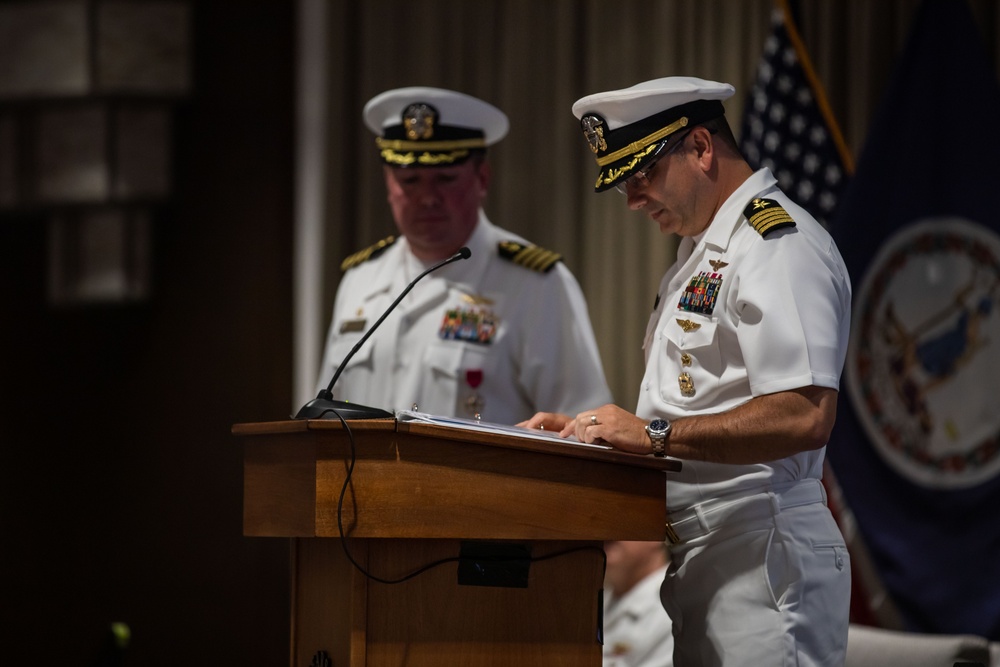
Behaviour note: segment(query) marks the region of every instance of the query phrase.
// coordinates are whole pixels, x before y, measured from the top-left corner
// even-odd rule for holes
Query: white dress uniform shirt
[[[846,268],[829,234],[810,216],[781,193],[771,172],[762,168],[728,198],[702,236],[682,240],[677,261],[661,281],[658,304],[650,320],[645,345],[647,364],[637,412],[642,417],[663,416],[669,418],[726,411],[758,396],[814,385],[838,389],[848,339],[851,289]],[[765,463],[738,465],[686,460],[681,471],[667,476],[668,521],[677,528],[682,543],[671,547],[672,564],[661,591],[661,601],[673,620],[676,664],[731,666],[842,664],[847,628],[850,585],[849,555],[837,527],[825,505],[820,483],[825,447]],[[764,238],[749,223],[744,209],[758,198],[769,199],[786,210],[796,226],[777,229]]]
[[[499,242],[512,241],[529,245],[523,238],[494,226],[480,210],[478,225],[467,243],[472,257],[449,265],[426,276],[412,290],[347,365],[333,390],[335,398],[390,410],[411,409],[415,404],[421,412],[447,416],[472,417],[478,412],[484,421],[512,424],[529,418],[538,410],[573,414],[611,401],[583,294],[571,272],[560,262],[544,274],[499,256]],[[377,256],[345,272],[338,290],[317,388],[326,388],[340,362],[411,280],[434,263],[422,264],[412,253],[403,237]],[[458,335],[447,323],[465,320],[473,327]]]
[[[780,191],[770,170],[760,169],[727,199],[701,237],[682,239],[677,261],[663,278],[645,339],[646,369],[637,409],[639,417],[673,417],[726,411],[757,396],[814,385],[837,389],[845,358],[850,324],[850,283],[844,262],[829,234],[813,218]],[[721,496],[811,478],[820,479],[826,447],[766,463],[736,466],[686,460],[681,471],[667,476],[667,503],[671,512]],[[766,239],[747,223],[742,211],[755,198],[773,199],[791,215],[796,227],[776,230]],[[714,307],[707,313],[677,307],[688,286],[715,290]]]
[[[604,632],[603,667],[671,667],[673,648],[671,621],[660,601],[659,590],[664,578],[667,566],[665,565],[648,575],[619,598],[606,592],[604,611]]]

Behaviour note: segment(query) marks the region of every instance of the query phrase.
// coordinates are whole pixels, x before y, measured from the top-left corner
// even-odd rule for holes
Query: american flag
[[[768,167],[784,192],[828,228],[854,169],[853,162],[794,23],[786,0],[777,0],[755,83],[746,101],[741,134],[741,149],[753,169]],[[883,585],[873,566],[865,544],[856,527],[852,510],[845,502],[831,468],[826,466],[823,482],[830,497],[829,506],[844,534],[851,555],[852,569],[851,621],[869,625],[898,628],[902,624],[892,601],[886,598]]]
[[[775,176],[783,191],[826,227],[831,219],[839,198],[853,170],[853,163],[791,17],[786,2],[781,0],[772,12],[772,30],[767,40],[756,78],[745,107],[741,135],[741,148],[753,169],[768,167]]]

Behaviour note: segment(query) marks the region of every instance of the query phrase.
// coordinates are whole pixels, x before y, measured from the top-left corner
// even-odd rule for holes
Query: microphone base
[[[341,417],[346,420],[383,419],[394,419],[396,415],[383,409],[337,400],[321,398],[316,398],[305,404],[293,418],[298,420],[319,419],[337,419]]]

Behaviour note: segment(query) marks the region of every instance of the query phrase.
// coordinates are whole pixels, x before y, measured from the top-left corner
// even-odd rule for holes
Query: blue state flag
[[[854,288],[851,339],[841,389],[838,418],[827,455],[886,588],[910,630],[937,633],[973,633],[1000,640],[1000,311],[1000,214],[995,197],[1000,187],[1000,86],[965,0],[925,0],[917,11],[909,38],[872,124],[855,173],[840,202],[831,229],[851,273]]]

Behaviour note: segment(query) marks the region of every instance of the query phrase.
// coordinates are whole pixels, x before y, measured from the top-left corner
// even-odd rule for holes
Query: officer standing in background
[[[683,459],[682,471],[667,475],[667,528],[671,561],[659,596],[673,623],[675,667],[840,666],[845,658],[849,614],[850,564],[844,541],[828,509],[821,479],[826,446],[835,420],[839,383],[848,344],[851,290],[846,267],[831,237],[810,215],[781,192],[769,169],[753,171],[743,158],[724,115],[723,101],[735,93],[731,85],[687,77],[669,77],[582,98],[572,106],[600,169],[595,190],[619,189],[630,209],[645,212],[664,233],[681,236],[676,260],[662,279],[645,336],[646,369],[635,413],[607,404],[574,415],[538,414],[525,425],[555,429],[586,442],[602,441],[624,451]]]
[[[333,390],[336,398],[392,410],[413,408],[436,415],[481,418],[485,421],[512,424],[526,419],[540,409],[574,412],[611,400],[585,302],[577,281],[556,255],[492,224],[482,209],[492,175],[485,149],[507,135],[508,121],[504,113],[486,102],[458,92],[428,87],[410,87],[387,91],[371,99],[364,108],[364,122],[375,133],[390,206],[398,233],[349,257],[341,264],[345,273],[339,286],[319,377],[322,390],[353,346],[405,287],[424,270],[468,246],[472,256],[427,275],[411,291],[347,365]]]

